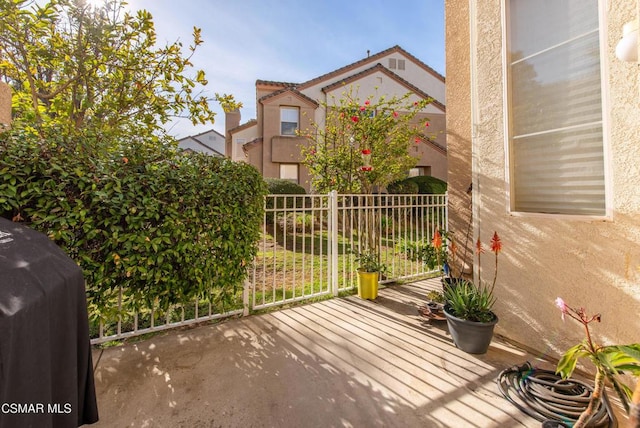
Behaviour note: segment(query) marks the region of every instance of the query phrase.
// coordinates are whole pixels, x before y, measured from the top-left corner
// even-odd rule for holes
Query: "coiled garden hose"
[[[571,426],[576,422],[580,415],[586,408],[594,389],[585,383],[575,379],[570,378],[566,380],[552,371],[535,368],[528,362],[520,366],[516,366],[503,370],[497,378],[497,384],[504,397],[523,412],[540,421],[551,420],[559,421]],[[604,390],[602,399],[588,426],[616,428],[618,425]]]

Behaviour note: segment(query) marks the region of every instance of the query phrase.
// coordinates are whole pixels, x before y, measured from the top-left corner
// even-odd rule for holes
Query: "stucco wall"
[[[640,115],[638,109],[640,69],[637,64],[620,62],[614,55],[615,46],[621,36],[623,24],[637,17],[636,0],[609,1],[606,12],[606,32],[607,50],[602,67],[606,80],[604,113],[609,124],[607,155],[608,178],[611,184],[612,218],[604,220],[574,219],[552,216],[514,215],[509,213],[507,189],[503,103],[503,85],[501,0],[471,0],[471,29],[478,39],[472,49],[472,82],[470,93],[474,95],[473,152],[467,159],[467,165],[474,159],[474,179],[475,233],[486,243],[495,229],[500,233],[503,243],[496,294],[498,298],[496,310],[500,318],[497,332],[537,350],[556,357],[583,338],[580,325],[570,320],[563,322],[553,300],[560,295],[569,304],[602,314],[602,322],[592,327],[597,339],[605,343],[640,342],[640,203],[640,168],[637,163],[640,158]],[[447,72],[448,106],[447,117],[449,129],[450,172],[467,170],[462,159],[467,157],[464,117],[469,117],[464,110],[453,107],[467,102],[463,90],[466,82]],[[464,25],[451,8],[464,6],[466,1],[447,1],[447,68],[464,63],[463,53],[450,53],[454,46],[464,50],[464,43],[456,38],[452,26]],[[490,278],[493,273],[488,269],[484,276]],[[460,192],[461,184],[453,186]]]
[[[466,192],[471,182],[471,120],[469,47],[470,43],[469,32],[469,0],[447,0],[445,4],[446,58],[446,68],[447,82],[446,87],[447,99],[453,101],[447,105],[446,125],[447,157],[448,175],[447,179],[449,200],[449,226],[451,230],[464,231],[471,212],[471,198]],[[465,241],[458,240],[462,245]],[[468,247],[473,246],[467,242]]]
[[[11,121],[11,102],[12,104],[11,95],[11,91],[8,85],[4,82],[0,82],[0,130],[4,126],[9,125]]]

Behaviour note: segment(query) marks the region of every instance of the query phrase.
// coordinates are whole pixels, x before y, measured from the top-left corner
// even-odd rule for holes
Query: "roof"
[[[219,136],[224,141],[225,137],[214,129],[210,129],[210,130],[202,132],[193,136],[189,136],[179,139],[178,143],[188,140],[191,140],[217,155],[224,156],[224,155],[215,149],[204,142],[199,138],[208,133],[213,132]]]
[[[319,84],[321,82],[332,78],[356,68],[360,67],[368,63],[376,63],[385,56],[395,52],[401,53],[410,58],[423,69],[444,83],[446,78],[420,60],[397,45],[390,48],[348,65],[298,85],[295,85],[297,89],[302,89]]]
[[[257,100],[261,103],[271,98],[273,98],[285,93],[290,93],[315,106],[319,106],[318,102],[300,92],[294,87],[286,87],[266,95]]]
[[[230,131],[227,132],[232,133],[246,129],[252,126],[257,125],[257,121],[256,119],[252,119],[238,126],[229,130]]]
[[[378,62],[376,65],[360,72],[351,75],[345,78],[330,84],[322,88],[322,92],[327,92],[350,83],[361,78],[376,72],[381,72],[399,82],[417,95],[427,99],[432,99],[431,104],[437,107],[443,111],[446,111],[446,106],[405,79],[390,70]]]

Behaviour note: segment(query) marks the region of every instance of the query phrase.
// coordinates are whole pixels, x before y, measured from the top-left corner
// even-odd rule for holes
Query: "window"
[[[299,113],[299,109],[296,107],[281,107],[280,111],[281,129],[281,135],[295,135],[298,128]]]
[[[409,177],[424,176],[430,176],[431,174],[431,166],[423,166],[419,167],[411,168],[408,173]]]
[[[401,59],[397,61],[397,66],[398,70],[405,70],[405,60],[403,59]]]
[[[396,59],[394,58],[389,58],[389,69],[396,69]]]
[[[604,142],[600,63],[600,45],[598,0],[543,0],[507,0],[507,43],[509,138],[509,164],[511,183],[511,210],[522,212],[587,215],[605,215]]]
[[[280,178],[283,179],[292,181],[298,184],[298,164],[280,164]]]

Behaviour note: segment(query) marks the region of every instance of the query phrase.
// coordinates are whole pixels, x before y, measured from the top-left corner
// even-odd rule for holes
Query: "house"
[[[465,231],[468,217],[473,214],[473,236],[487,242],[494,230],[499,232],[503,243],[496,289],[496,311],[500,319],[496,333],[556,358],[585,337],[582,327],[570,319],[564,324],[554,300],[560,296],[568,305],[601,314],[601,322],[592,326],[592,332],[602,344],[638,343],[640,327],[640,160],[640,69],[637,62],[626,62],[616,58],[615,49],[622,36],[624,23],[639,19],[637,0],[602,1],[474,0],[446,1],[446,30],[448,186],[450,200],[449,229]],[[494,268],[484,255],[483,277],[492,278]],[[472,205],[466,191],[473,182]]]
[[[312,122],[324,124],[325,112],[321,106],[324,102],[329,105],[334,98],[339,99],[347,87],[353,88],[361,99],[371,96],[401,96],[409,92],[417,99],[434,99],[421,113],[422,117],[428,117],[433,137],[414,148],[414,155],[418,160],[417,167],[407,173],[429,175],[445,180],[447,172],[446,160],[445,109],[445,80],[443,76],[399,46],[395,46],[303,83],[280,82],[261,80],[256,80],[257,117],[241,125],[239,111],[226,114],[227,144],[225,154],[236,161],[245,161],[255,166],[264,176],[292,180],[309,190],[310,177],[307,169],[301,162],[300,147],[306,143],[306,139],[295,132],[311,129]]]
[[[224,156],[225,146],[225,137],[221,134],[213,129],[209,130],[193,136],[189,136],[178,140],[178,145],[180,149],[191,151],[202,152],[213,156],[217,156],[221,157]]]

